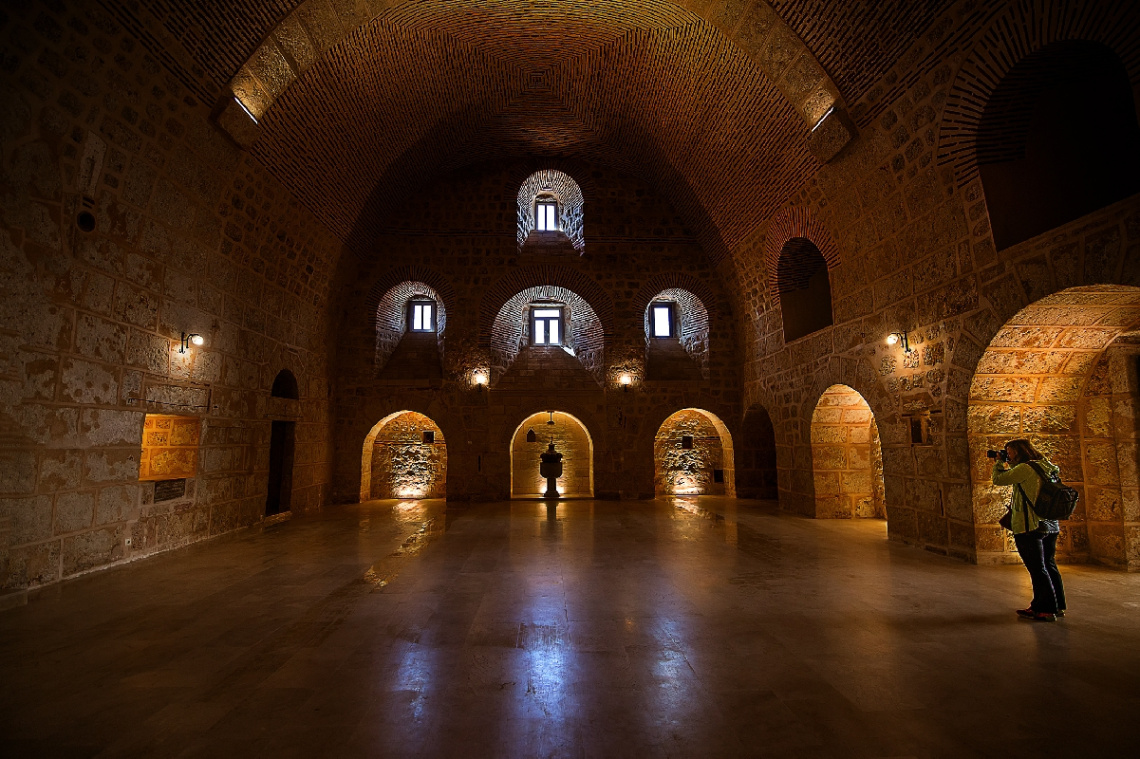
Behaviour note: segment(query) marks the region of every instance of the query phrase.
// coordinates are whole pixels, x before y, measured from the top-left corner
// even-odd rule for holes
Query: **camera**
[[[988,450],[986,456],[992,459],[996,459],[1003,462],[1008,462],[1009,458],[1007,452],[1003,449],[1001,450]]]

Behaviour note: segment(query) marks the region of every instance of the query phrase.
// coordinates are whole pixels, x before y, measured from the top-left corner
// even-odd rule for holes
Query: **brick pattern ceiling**
[[[818,166],[806,149],[807,125],[756,64],[711,23],[668,0],[616,0],[604,3],[522,0],[415,0],[394,6],[335,45],[281,95],[264,118],[255,156],[356,251],[366,251],[395,204],[413,188],[449,170],[480,161],[529,156],[572,156],[609,163],[657,185],[668,196],[715,261],[761,224]],[[103,0],[201,98],[211,104],[264,38],[301,0],[153,0],[145,11],[127,0]],[[773,4],[837,80],[857,95],[890,66],[944,2],[851,4],[838,0],[784,0]]]

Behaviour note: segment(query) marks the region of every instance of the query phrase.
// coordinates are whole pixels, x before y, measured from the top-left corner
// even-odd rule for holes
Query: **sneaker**
[[[1020,617],[1030,619],[1034,619],[1035,613],[1030,607],[1025,609],[1020,609],[1016,610],[1016,614]]]
[[[1050,613],[1039,612],[1035,612],[1033,616],[1033,620],[1036,621],[1055,622],[1057,618],[1056,614]]]

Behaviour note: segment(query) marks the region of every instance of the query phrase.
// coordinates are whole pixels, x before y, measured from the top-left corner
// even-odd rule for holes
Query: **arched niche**
[[[827,261],[814,242],[804,237],[793,237],[786,242],[781,250],[777,263],[777,286],[782,314],[785,342],[790,342],[829,326],[833,323],[830,282]]]
[[[985,451],[1002,448],[1010,439],[1025,438],[1061,469],[1061,478],[1081,493],[1074,517],[1063,523],[1057,554],[1066,561],[1093,561],[1120,568],[1140,571],[1140,504],[1137,479],[1137,452],[1140,448],[1135,411],[1140,405],[1136,374],[1140,345],[1140,288],[1107,285],[1072,288],[1044,297],[1012,316],[993,338],[976,366],[969,393],[968,426],[976,548],[979,563],[1017,562],[1010,535],[997,524],[1010,498],[1010,488],[992,486],[992,463]]]
[[[545,285],[527,288],[517,293],[501,306],[492,324],[490,338],[491,360],[491,384],[496,386],[525,350],[540,347],[544,355],[533,356],[536,365],[528,369],[546,372],[551,382],[558,375],[558,383],[551,389],[592,389],[604,382],[604,331],[601,320],[591,304],[578,294],[564,287]],[[530,330],[532,323],[529,312],[536,306],[558,306],[563,312],[562,345],[554,348],[535,346]],[[521,384],[533,384],[529,379],[515,378]]]
[[[275,377],[271,387],[271,397],[296,400],[299,398],[299,388],[297,380],[294,374],[289,369],[282,369]]]
[[[858,391],[846,385],[838,384],[830,387],[822,394],[812,414],[811,429],[812,464],[817,518],[886,518],[885,493],[882,452],[877,425],[870,406]]]
[[[440,376],[445,333],[447,324],[447,313],[444,300],[436,289],[421,281],[404,281],[388,289],[380,299],[377,306],[374,366],[376,371],[388,370],[410,378],[431,378]],[[411,330],[412,306],[414,302],[429,302],[433,304],[433,328],[425,331]],[[388,364],[401,344],[406,339],[417,344],[404,351],[408,355],[403,363],[409,365],[389,368]]]
[[[447,461],[446,442],[439,426],[427,416],[413,411],[399,411],[384,417],[373,427],[365,438],[362,453],[360,497],[362,501],[379,498],[442,498],[446,496],[446,479]]]
[[[702,409],[686,408],[673,413],[661,424],[654,438],[654,471],[655,491],[657,495],[717,495],[736,496],[733,442],[727,427],[715,414]]]
[[[520,252],[526,245],[540,242],[544,236],[568,240],[578,254],[584,253],[584,199],[579,185],[568,175],[562,171],[547,169],[531,174],[520,186],[517,196],[517,242]],[[538,206],[554,205],[554,228],[541,223],[545,217]]]
[[[766,408],[757,404],[747,410],[741,427],[735,452],[736,489],[738,498],[778,499],[777,453],[774,424]]]
[[[510,446],[511,474],[511,498],[538,498],[546,491],[546,481],[539,472],[540,455],[547,450],[549,443],[554,440],[557,451],[563,453],[563,474],[558,480],[558,490],[562,497],[593,498],[593,441],[588,429],[577,417],[562,411],[544,411],[530,415],[521,422],[512,435]],[[534,440],[528,440],[530,431],[534,432]]]
[[[672,287],[658,292],[647,304],[643,317],[647,350],[646,355],[647,379],[696,379],[707,378],[709,374],[709,314],[702,300],[686,288]],[[670,326],[669,335],[660,335],[661,317],[667,314]],[[687,357],[689,362],[681,360]]]
[[[1140,191],[1140,134],[1132,88],[1125,68],[1111,48],[1096,42],[1067,41],[1054,43],[1021,59],[1001,80],[985,104],[978,129],[976,151],[995,246],[1001,251]]]

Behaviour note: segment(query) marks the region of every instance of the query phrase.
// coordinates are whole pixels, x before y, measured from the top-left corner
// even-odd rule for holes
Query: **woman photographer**
[[[1036,500],[1042,479],[1029,461],[1033,461],[1050,477],[1055,477],[1060,469],[1047,460],[1025,439],[1015,439],[1006,444],[1004,451],[987,453],[995,459],[992,477],[993,484],[1001,486],[1014,486],[1010,507],[1009,529],[1013,532],[1017,550],[1031,577],[1034,597],[1028,608],[1016,610],[1019,616],[1036,621],[1055,621],[1057,616],[1064,616],[1066,606],[1062,581],[1055,559],[1056,545],[1059,534],[1059,523],[1054,520],[1040,519],[1031,506]]]

